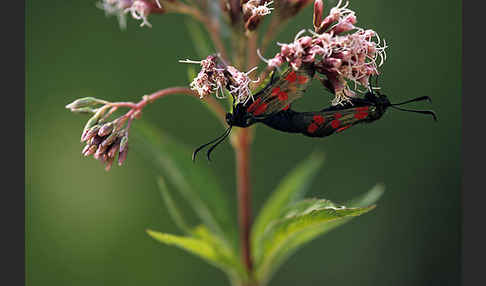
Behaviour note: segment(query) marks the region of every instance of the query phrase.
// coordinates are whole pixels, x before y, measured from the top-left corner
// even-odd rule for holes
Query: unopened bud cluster
[[[92,155],[95,159],[99,160],[105,164],[105,170],[109,171],[118,154],[118,164],[121,166],[126,159],[128,150],[128,132],[129,126],[124,127],[128,117],[123,116],[108,122],[108,117],[114,109],[108,103],[94,109],[93,105],[107,102],[93,98],[81,98],[66,106],[69,109],[74,112],[87,111],[88,108],[93,115],[87,122],[81,136],[81,142],[87,143],[81,152],[85,157]]]
[[[321,80],[325,86],[331,90],[335,95],[333,102],[334,105],[343,103],[356,94],[348,88],[347,81],[353,81],[356,89],[357,85],[368,87],[369,76],[378,74],[378,68],[386,58],[385,50],[386,43],[381,47],[378,34],[372,30],[365,30],[355,26],[356,20],[355,13],[347,8],[348,2],[341,8],[341,1],[332,9],[326,18],[322,18],[324,6],[321,0],[316,0],[314,6],[314,31],[310,31],[311,36],[304,36],[305,30],[299,32],[292,43],[286,44],[280,44],[280,52],[270,59],[262,59],[272,68],[277,68],[287,62],[295,71],[300,68],[303,64],[314,65],[316,71],[327,77]],[[349,34],[342,34],[353,30],[357,30]],[[380,63],[375,62],[380,58]]]

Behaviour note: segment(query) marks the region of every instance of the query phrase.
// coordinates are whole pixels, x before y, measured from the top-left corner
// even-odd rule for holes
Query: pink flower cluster
[[[243,19],[245,22],[245,28],[251,31],[256,29],[261,21],[262,17],[271,14],[271,11],[275,9],[269,6],[275,1],[259,0],[243,0],[242,3]]]
[[[125,29],[126,27],[126,14],[130,13],[132,17],[137,20],[142,20],[141,27],[146,26],[151,27],[151,25],[148,21],[148,15],[154,13],[161,13],[165,12],[160,3],[160,0],[103,0],[97,3],[97,7],[105,11],[106,15],[109,16],[113,15],[117,16],[119,20],[120,28]]]
[[[304,64],[312,64],[319,73],[325,75],[327,79],[321,79],[326,87],[336,94],[332,105],[341,104],[356,95],[347,85],[348,81],[354,82],[356,89],[358,85],[368,87],[368,81],[370,76],[379,74],[378,68],[386,58],[385,49],[387,43],[380,47],[380,39],[377,33],[370,29],[366,30],[354,26],[356,22],[355,13],[347,8],[348,3],[341,7],[341,1],[332,9],[326,18],[322,20],[322,12],[323,6],[322,1],[316,0],[314,7],[314,31],[309,31],[312,36],[301,36],[307,31],[303,30],[296,35],[294,42],[287,44],[280,44],[280,52],[270,59],[263,59],[270,68],[277,68],[287,62],[296,71]],[[342,34],[355,29],[355,33]],[[376,64],[379,57],[380,63]]]
[[[255,70],[256,67],[245,73],[240,71],[232,66],[226,65],[220,60],[218,56],[210,55],[205,59],[200,61],[184,60],[179,62],[186,63],[201,64],[201,70],[191,83],[191,89],[196,91],[201,98],[215,92],[217,98],[225,98],[226,96],[225,89],[235,98],[237,104],[241,102],[246,103],[252,96],[249,84],[256,81],[251,80],[248,74]]]

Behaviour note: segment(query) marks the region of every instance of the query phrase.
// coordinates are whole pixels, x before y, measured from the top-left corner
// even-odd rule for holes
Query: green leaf
[[[302,162],[286,176],[277,188],[266,201],[258,215],[252,228],[251,240],[252,242],[252,251],[255,261],[261,260],[262,250],[259,246],[261,245],[260,241],[262,238],[263,234],[271,221],[279,219],[288,206],[303,196],[307,190],[322,164],[324,160],[324,155],[321,153],[312,153],[306,160]]]
[[[192,232],[196,235],[185,236],[181,236],[165,233],[163,233],[148,229],[147,232],[151,237],[160,242],[169,245],[178,247],[201,258],[210,264],[224,271],[230,278],[230,280],[242,280],[246,279],[246,274],[239,262],[238,258],[234,256],[232,252],[225,248],[219,239],[211,234],[204,226],[199,226]]]
[[[375,185],[372,189],[360,196],[351,200],[344,204],[350,207],[364,207],[369,206],[377,202],[382,195],[383,195],[385,188],[384,184],[380,183]]]
[[[322,199],[312,198],[314,199],[305,199],[297,202],[288,207],[284,213],[283,218],[297,216],[295,215],[300,215],[305,214],[314,210],[329,207],[338,207],[332,202],[328,200]]]
[[[167,207],[167,209],[174,222],[179,228],[180,229],[187,234],[191,233],[191,230],[189,226],[186,222],[181,212],[180,212],[171,196],[167,186],[162,176],[158,178],[158,184],[161,195]]]
[[[224,264],[228,266],[229,270],[235,271],[240,278],[246,279],[248,278],[246,270],[240,262],[239,256],[230,249],[226,247],[218,237],[213,235],[205,226],[201,225],[193,229],[193,235],[205,241],[211,245],[219,255]]]
[[[161,172],[182,196],[186,199],[203,223],[229,247],[233,249],[237,249],[236,244],[237,238],[236,221],[233,217],[228,205],[228,201],[223,192],[216,178],[206,164],[194,164],[191,159],[192,151],[148,123],[143,121],[139,121],[133,127],[134,147],[144,155],[154,164],[156,172]]]
[[[263,282],[268,281],[281,264],[301,247],[308,242],[329,231],[351,220],[355,216],[347,216],[335,220],[331,220],[313,227],[309,227],[304,230],[289,236],[284,245],[279,250],[274,252],[273,260],[266,255],[265,260],[262,264],[257,266],[258,276]],[[328,200],[318,199],[306,199],[295,203],[287,209],[282,217],[289,219],[309,214],[320,209],[324,209],[328,207],[335,208],[340,207]],[[369,191],[357,198],[353,199],[347,203],[348,209],[361,209],[367,211],[375,207],[372,205],[375,204],[384,192],[384,188],[383,184],[378,184]],[[270,226],[273,230],[269,230],[265,235],[270,235],[275,228],[277,224],[283,222],[275,222]]]
[[[263,244],[263,259],[257,264],[256,271],[257,280],[264,284],[268,281],[275,270],[300,246],[330,229],[336,226],[336,222],[363,214],[374,208],[374,206],[363,208],[351,208],[341,207],[337,208],[332,206],[321,207],[313,207],[312,204],[307,204],[303,211],[296,215],[288,216],[284,218],[273,222],[266,231],[262,240]],[[331,204],[326,200],[316,200],[315,203],[319,206]],[[299,203],[298,208],[302,209],[303,204]]]
[[[171,234],[163,233],[148,229],[147,232],[151,237],[159,241],[168,245],[173,245],[181,248],[204,259],[210,263],[219,267],[224,268],[219,260],[217,252],[212,248],[210,244],[205,241],[201,239],[188,236],[179,236]]]

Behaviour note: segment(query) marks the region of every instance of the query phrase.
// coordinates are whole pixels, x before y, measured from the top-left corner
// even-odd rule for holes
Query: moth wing
[[[353,126],[354,125],[364,121],[369,117],[370,111],[370,106],[362,106],[356,107],[333,110],[325,110],[314,112],[306,112],[300,113],[296,119],[301,129],[301,133],[308,136],[315,137],[325,137],[335,133],[341,132]]]
[[[247,111],[255,116],[268,116],[289,108],[290,104],[294,101],[303,96],[304,93],[310,84],[315,73],[315,72],[311,65],[303,65],[299,70],[295,71],[291,68],[287,69],[282,75],[270,82],[268,86],[254,96],[254,101],[248,106]]]

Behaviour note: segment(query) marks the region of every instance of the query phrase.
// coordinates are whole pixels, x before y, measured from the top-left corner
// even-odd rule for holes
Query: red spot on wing
[[[350,126],[351,128],[351,125],[347,125],[345,126],[344,126],[338,129],[336,132],[340,132],[344,131],[344,130],[349,128]]]
[[[278,94],[278,98],[281,102],[282,101],[288,100],[288,93],[284,91],[280,91]]]
[[[368,112],[369,108],[368,106],[364,106],[362,107],[357,107],[356,110],[358,112]]]
[[[263,103],[259,105],[253,113],[256,117],[257,116],[261,114],[264,113],[267,108],[268,104],[264,103]]]
[[[251,104],[248,108],[247,110],[250,114],[251,113],[256,110],[256,109],[260,103],[261,102],[261,98],[259,98]]]
[[[359,120],[363,119],[367,117],[369,113],[368,114],[369,107],[367,106],[363,106],[365,107],[358,107],[354,110],[356,110],[356,113],[354,115],[355,118]]]
[[[333,120],[332,119],[331,124],[332,128],[337,129],[340,125],[340,121],[337,119]]]
[[[308,82],[309,78],[307,76],[303,75],[299,75],[297,78],[298,83],[300,84],[304,84]]]
[[[290,83],[292,83],[296,81],[297,80],[297,76],[295,72],[295,71],[292,70],[286,77],[285,79]]]
[[[273,88],[271,94],[271,96],[277,96],[281,89],[279,88],[281,87],[276,86],[278,87]]]
[[[316,115],[312,117],[314,118],[313,119],[315,123],[319,125],[323,124],[325,120],[323,116],[321,115]]]
[[[336,118],[334,119],[338,119],[342,117],[342,114],[340,113],[335,113],[334,117]]]
[[[355,113],[354,117],[359,120],[364,119],[368,116],[368,113],[366,112],[359,112]]]
[[[282,107],[282,110],[286,110],[290,108],[290,105],[286,105],[283,109]]]
[[[318,129],[318,125],[314,124],[316,123],[311,123],[308,127],[307,129],[308,133],[313,133]]]

